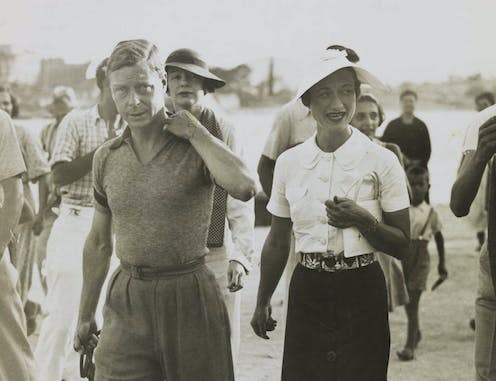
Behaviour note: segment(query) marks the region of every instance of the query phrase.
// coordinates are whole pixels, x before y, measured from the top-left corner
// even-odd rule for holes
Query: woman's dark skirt
[[[329,381],[386,381],[390,346],[390,337],[386,286],[383,273],[377,262],[365,267],[336,273],[320,272],[298,265],[293,274],[290,287],[282,372],[282,381],[324,380]]]

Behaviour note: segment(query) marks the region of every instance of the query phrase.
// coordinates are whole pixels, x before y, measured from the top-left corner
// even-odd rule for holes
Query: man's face
[[[341,69],[322,80],[315,85],[310,89],[310,107],[312,115],[321,128],[338,129],[346,127],[352,119],[356,106],[355,81],[352,73],[348,70]]]
[[[380,117],[378,107],[374,102],[365,101],[363,102],[358,102],[355,113],[351,122],[352,125],[358,129],[363,133],[371,138],[375,136],[376,129],[378,128],[379,124]]]
[[[54,117],[58,120],[62,119],[65,115],[73,109],[73,106],[71,101],[68,97],[64,95],[54,99],[52,104],[50,107],[50,111]]]
[[[479,98],[476,102],[476,108],[478,112],[482,111],[488,107],[492,106],[488,99],[484,98]]]
[[[12,103],[10,94],[6,92],[0,92],[0,109],[1,109],[11,116],[13,108],[13,104]]]
[[[154,70],[145,62],[142,62],[132,66],[127,66],[109,73],[109,82],[112,96],[118,111],[121,116],[131,128],[133,127],[138,128],[147,126],[151,122],[153,117],[158,111],[164,107],[165,87],[158,73]]]
[[[168,88],[170,97],[172,98],[177,106],[182,109],[190,110],[193,105],[196,104],[203,90],[203,79],[200,77],[190,72],[180,68],[170,67],[168,70]]]
[[[402,110],[404,114],[413,114],[415,110],[416,100],[415,96],[413,95],[408,94],[403,96],[400,101]]]

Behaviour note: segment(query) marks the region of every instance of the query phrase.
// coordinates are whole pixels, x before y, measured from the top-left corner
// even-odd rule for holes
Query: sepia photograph
[[[494,41],[496,2],[491,0],[346,0],[144,0],[20,0],[5,2],[0,17],[0,381],[496,381],[496,52]]]

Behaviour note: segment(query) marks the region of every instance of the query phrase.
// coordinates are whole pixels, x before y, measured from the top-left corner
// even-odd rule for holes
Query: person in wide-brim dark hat
[[[213,92],[217,89],[225,86],[226,82],[211,72],[205,60],[201,57],[199,53],[191,49],[182,48],[174,51],[166,58],[165,66],[166,72],[169,68],[173,67],[182,69],[194,74],[204,79],[206,93]]]
[[[240,345],[241,290],[243,286],[244,278],[251,269],[251,262],[254,252],[253,232],[254,222],[254,211],[252,203],[239,201],[231,197],[220,187],[216,187],[214,194],[213,204],[207,242],[207,246],[209,250],[206,260],[208,266],[215,276],[220,288],[223,292],[224,300],[227,308],[231,330],[231,338],[233,359],[235,368]],[[212,134],[224,142],[235,154],[242,155],[242,147],[238,141],[232,125],[208,108],[203,106],[200,101],[204,94],[210,93],[226,84],[223,80],[211,73],[206,63],[197,52],[189,49],[180,49],[171,53],[165,62],[165,69],[167,73],[167,91],[168,97],[165,103],[168,109],[177,113],[185,111],[189,112],[191,117],[195,118]],[[224,234],[228,226],[233,244],[226,244]],[[226,217],[228,222],[226,227]]]

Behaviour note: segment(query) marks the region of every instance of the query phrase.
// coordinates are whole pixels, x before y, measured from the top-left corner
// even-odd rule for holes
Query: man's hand
[[[256,335],[260,337],[266,339],[270,339],[267,335],[267,331],[274,331],[277,325],[277,321],[271,317],[272,310],[270,305],[264,306],[258,306],[258,304],[252,318],[251,323],[252,328]]]
[[[438,270],[439,278],[444,280],[447,279],[448,275],[448,273],[444,263],[439,263],[438,266]]]
[[[98,342],[96,321],[92,320],[93,321],[82,321],[78,322],[78,324],[74,340],[74,350],[81,354],[90,352],[96,348]]]
[[[496,117],[492,117],[482,125],[479,129],[478,144],[476,152],[480,157],[485,162],[489,161],[492,156],[496,153]]]
[[[333,200],[327,200],[325,203],[328,220],[328,224],[337,228],[342,229],[348,228],[353,226],[357,226],[368,221],[370,214],[366,210],[359,206],[353,201],[349,199],[335,196]]]
[[[164,122],[165,124],[164,129],[181,138],[186,140],[190,140],[198,129],[202,127],[199,121],[195,118],[193,114],[186,110],[182,110],[168,117]]]
[[[227,288],[228,288],[230,292],[237,292],[243,288],[243,278],[245,274],[244,268],[239,262],[235,261],[230,261],[229,263],[227,272],[228,284]]]

